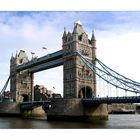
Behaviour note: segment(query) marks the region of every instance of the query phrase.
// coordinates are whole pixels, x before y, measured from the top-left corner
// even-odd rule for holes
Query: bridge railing
[[[22,111],[27,110],[31,110],[40,106],[44,107],[45,108],[49,108],[51,104],[51,100],[46,100],[48,101],[38,101],[28,102],[24,102],[20,103],[20,108]]]
[[[140,103],[140,96],[131,96],[129,97],[102,97],[98,98],[100,97],[94,98],[88,98],[82,99],[83,104],[86,105],[102,104],[105,103],[105,104],[120,103]]]

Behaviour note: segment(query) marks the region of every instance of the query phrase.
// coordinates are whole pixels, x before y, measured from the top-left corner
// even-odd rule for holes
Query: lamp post
[[[33,60],[35,53],[34,52],[31,52],[32,58]]]

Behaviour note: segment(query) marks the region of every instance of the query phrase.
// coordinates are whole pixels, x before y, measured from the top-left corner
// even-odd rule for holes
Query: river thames
[[[97,121],[90,123],[92,122],[65,122],[53,121],[49,122],[44,119],[25,119],[18,117],[0,117],[0,129],[140,129],[140,115],[136,114],[131,114],[133,115],[109,115],[109,119],[106,121]]]

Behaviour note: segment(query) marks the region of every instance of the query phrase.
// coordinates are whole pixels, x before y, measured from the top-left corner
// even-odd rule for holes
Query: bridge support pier
[[[22,117],[29,118],[46,118],[46,115],[43,109],[42,110],[42,106],[35,108],[31,110],[25,110],[21,112],[22,116]]]
[[[48,110],[46,110],[47,115],[47,119],[48,121],[55,120],[55,121],[58,120],[64,121],[62,120],[71,121],[69,120],[75,121],[88,120],[86,121],[103,120],[107,120],[108,118],[107,106],[106,104],[98,105],[90,107],[84,106],[81,99],[76,99],[76,98],[74,99],[55,99],[51,101],[51,108]]]

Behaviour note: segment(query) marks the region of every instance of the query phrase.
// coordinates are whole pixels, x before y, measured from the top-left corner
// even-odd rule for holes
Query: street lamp
[[[33,60],[35,53],[34,52],[31,52],[32,58]]]

